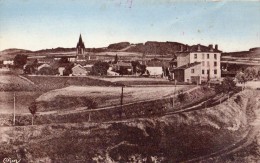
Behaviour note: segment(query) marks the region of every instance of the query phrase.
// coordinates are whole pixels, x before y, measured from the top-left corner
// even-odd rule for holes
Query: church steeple
[[[78,43],[77,44],[77,48],[76,46],[77,50],[77,54],[84,54],[85,50],[85,46],[83,41],[82,38],[81,34],[80,34]]]

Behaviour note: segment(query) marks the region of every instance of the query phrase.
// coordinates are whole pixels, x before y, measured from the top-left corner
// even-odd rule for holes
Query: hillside
[[[180,50],[180,46],[185,44],[174,42],[164,42],[148,41],[144,43],[142,43],[132,44],[128,42],[122,42],[111,44],[110,45],[106,47],[96,48],[86,48],[86,52],[100,53],[105,52],[126,52],[143,54],[148,55],[157,55],[159,54],[163,56],[168,55],[173,55],[175,52]],[[48,49],[44,49],[35,51],[31,51],[22,49],[7,49],[0,52],[0,60],[9,59],[13,59],[15,55],[20,54],[25,54],[29,56],[42,55],[53,55],[58,53],[59,54],[71,54],[76,52],[76,48],[68,48],[58,47],[56,48]]]
[[[245,58],[260,58],[260,47],[255,47],[257,48],[252,48],[248,50],[250,51],[245,51],[233,52],[223,53],[222,56],[236,57]]]
[[[149,160],[145,162],[181,162],[220,150],[220,154],[226,153],[223,149],[229,146],[240,146],[248,132],[253,127],[250,127],[251,118],[255,116],[254,111],[259,110],[258,105],[257,98],[259,98],[259,92],[245,91],[234,96],[228,101],[214,107],[190,112],[160,116],[153,118],[146,118],[130,119],[122,121],[113,121],[105,123],[92,123],[90,122],[53,124],[16,127],[3,127],[0,131],[0,159],[7,157],[16,158],[18,155],[22,162],[75,162],[75,160],[79,162],[141,162],[141,160]],[[254,153],[249,160],[244,156],[237,156],[227,157],[223,160],[224,155],[217,161],[213,161],[214,158],[205,158],[204,162],[251,162],[254,160],[259,160],[258,149],[255,149],[249,153]],[[236,100],[239,95],[243,98],[239,101]],[[250,143],[250,141],[246,139],[246,142]],[[201,161],[192,161],[196,163]]]
[[[181,45],[185,45],[184,44],[176,42],[160,42],[152,41],[148,41],[144,44],[140,43],[139,44],[135,44],[135,46],[130,47],[132,48],[127,49],[128,52],[137,52],[144,53],[148,55],[153,54],[167,55],[168,54],[174,54],[175,52],[180,50]]]
[[[190,49],[192,46],[177,42],[171,42],[167,41],[167,42],[148,41],[144,43],[137,43],[135,44],[127,42],[120,42],[111,44],[106,47],[96,48],[86,48],[86,52],[99,53],[103,54],[104,53],[112,53],[113,57],[116,54],[113,54],[118,52],[118,53],[122,52],[128,54],[128,53],[137,54],[143,54],[147,56],[159,55],[164,56],[171,56],[175,55],[176,52],[181,50],[181,46],[188,46]],[[57,47],[57,48],[37,50],[38,51],[33,51],[21,49],[7,49],[0,52],[0,60],[8,59],[12,59],[17,54],[25,54],[29,56],[42,55],[51,55],[60,54],[58,55],[67,54],[75,54],[76,52],[76,48],[69,48]],[[253,58],[260,58],[260,47],[255,47],[257,48],[252,48],[248,51],[230,52],[223,53],[222,56],[227,57]]]
[[[32,51],[23,49],[17,49],[13,48],[11,49],[6,49],[2,51],[0,51],[0,60],[5,60],[12,59],[16,56],[14,55],[21,54],[25,54],[32,53]]]

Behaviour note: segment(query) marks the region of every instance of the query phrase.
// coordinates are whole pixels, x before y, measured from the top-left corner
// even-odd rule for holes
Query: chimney
[[[189,51],[189,47],[187,43],[186,46],[186,51]]]
[[[198,47],[197,51],[201,51],[201,49],[200,44],[197,45]]]
[[[213,45],[211,44],[207,47],[209,47],[209,51],[211,51],[212,53],[213,49]]]
[[[218,44],[215,44],[215,50],[218,50]]]
[[[180,52],[183,52],[184,51],[183,46],[184,45],[180,45]]]

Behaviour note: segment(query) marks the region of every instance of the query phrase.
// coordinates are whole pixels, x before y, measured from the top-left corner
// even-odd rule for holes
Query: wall
[[[201,76],[201,70],[202,72],[201,68],[201,64],[197,64],[199,65],[196,65],[192,67],[188,68],[184,70],[185,76],[184,74],[185,78],[185,82],[191,82],[189,83],[193,82],[191,80],[191,76],[197,76],[195,77],[200,76]],[[191,70],[194,69],[194,73],[191,73]],[[200,79],[199,81],[199,85],[201,83]]]
[[[207,80],[208,77],[207,72],[208,68],[210,71],[210,78],[213,79],[219,79],[221,76],[220,63],[221,53],[209,52],[195,52],[190,54],[190,59],[191,63],[197,62],[203,62],[204,60],[204,65],[203,67],[203,63],[201,64],[202,66],[202,71],[204,68],[204,73],[203,75],[201,71],[202,80]],[[217,59],[214,58],[214,54],[216,54],[217,55]],[[194,55],[197,54],[197,59],[194,58]],[[214,62],[217,62],[217,66],[214,66]],[[214,74],[214,70],[217,70],[217,74]],[[207,54],[209,54],[209,59],[207,58]],[[207,62],[209,62],[209,66],[208,67]],[[203,59],[203,55],[204,53],[204,57]]]
[[[187,64],[190,63],[190,58],[189,53],[181,53],[177,54],[177,67],[179,67]]]
[[[163,74],[162,67],[146,67],[146,70],[148,70],[151,76],[161,76]]]

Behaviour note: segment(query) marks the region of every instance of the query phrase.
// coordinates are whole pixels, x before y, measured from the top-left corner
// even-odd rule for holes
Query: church
[[[90,59],[90,57],[86,52],[84,42],[83,42],[81,34],[80,33],[78,44],[77,42],[76,51],[76,60],[79,61],[85,61]]]

